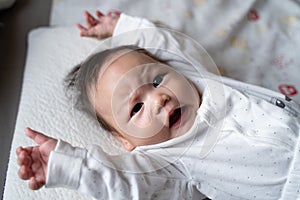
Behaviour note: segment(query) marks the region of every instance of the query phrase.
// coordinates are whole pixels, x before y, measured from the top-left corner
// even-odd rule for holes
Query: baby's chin
[[[127,132],[123,132],[125,136],[129,137],[128,140],[131,140],[136,146],[140,146],[151,145],[162,143],[167,141],[181,136],[188,132],[188,131],[191,127],[191,121],[187,120],[186,119],[186,118],[190,118],[189,112],[184,113],[186,114],[181,115],[181,117],[177,120],[175,120],[175,123],[170,127],[167,125],[162,125],[162,124],[154,126],[148,126],[147,128],[135,127],[134,129],[130,129],[131,131],[127,130]],[[184,115],[187,114],[189,115]]]

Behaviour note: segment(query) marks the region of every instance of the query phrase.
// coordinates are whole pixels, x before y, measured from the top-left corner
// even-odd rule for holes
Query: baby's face
[[[131,150],[137,146],[155,144],[163,142],[181,135],[188,131],[191,127],[195,119],[200,102],[199,93],[190,81],[170,67],[155,60],[149,56],[140,52],[132,51],[120,57],[107,67],[100,71],[97,86],[94,92],[94,97],[93,104],[97,113],[101,115],[118,133],[126,148]]]

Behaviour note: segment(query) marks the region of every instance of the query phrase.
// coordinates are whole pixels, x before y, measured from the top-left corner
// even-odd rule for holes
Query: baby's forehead
[[[149,63],[160,62],[159,59],[152,55],[150,53],[143,49],[138,49],[134,50],[128,49],[122,49],[124,50],[119,50],[119,51],[109,56],[107,60],[107,61],[104,62],[110,65],[119,60],[123,60],[121,61],[128,60],[126,61],[134,60],[138,62],[145,63]]]
[[[125,49],[117,52],[107,58],[101,67],[99,71],[99,78],[106,73],[103,73],[108,70],[113,72],[114,73],[120,73],[122,74],[127,72],[127,71],[139,66],[144,66],[144,65],[160,63],[160,61],[151,56],[149,53],[144,50],[131,50]]]

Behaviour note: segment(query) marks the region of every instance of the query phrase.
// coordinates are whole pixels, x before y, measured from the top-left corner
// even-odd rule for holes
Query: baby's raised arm
[[[29,128],[26,128],[26,135],[36,142],[39,145],[35,146],[28,147],[22,148],[24,147],[19,147],[16,152],[18,159],[18,163],[20,167],[18,174],[21,179],[25,180],[29,180],[29,189],[35,190],[39,189],[44,186],[46,182],[47,168],[50,152],[54,150],[58,141],[43,134],[33,130]]]

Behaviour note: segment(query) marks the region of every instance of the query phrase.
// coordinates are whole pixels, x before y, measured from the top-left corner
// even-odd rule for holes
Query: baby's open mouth
[[[169,119],[169,128],[170,128],[180,120],[181,116],[182,109],[181,108],[177,108],[177,110],[176,108],[170,116]]]

